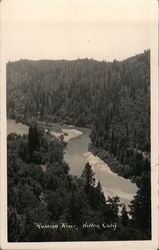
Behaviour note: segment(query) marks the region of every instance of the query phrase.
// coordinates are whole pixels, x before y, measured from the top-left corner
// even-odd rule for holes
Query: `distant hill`
[[[91,59],[80,59],[72,61],[62,60],[50,61],[52,60],[42,60],[38,61],[24,60],[7,63],[7,93],[8,117],[16,119],[20,121],[26,122],[32,117],[42,120],[47,121],[57,122],[61,121],[70,124],[92,128],[92,133],[91,138],[93,145],[109,150],[116,155],[120,150],[124,151],[125,148],[139,150],[146,152],[150,152],[150,50],[120,62],[116,60],[112,62],[98,61]],[[124,162],[124,156],[123,154],[118,157]]]
[[[84,127],[91,127],[91,143],[90,148],[93,153],[99,155],[110,167],[113,171],[136,182],[138,189],[137,194],[131,202],[130,209],[131,218],[128,217],[124,206],[122,210],[122,216],[118,216],[118,197],[108,200],[108,204],[103,197],[102,190],[99,182],[95,188],[93,183],[91,188],[83,189],[85,180],[94,175],[88,163],[85,169],[80,179],[68,175],[69,168],[63,160],[63,146],[57,141],[50,140],[45,132],[41,145],[37,130],[35,125],[29,129],[29,136],[20,137],[13,135],[8,136],[8,195],[9,207],[8,211],[9,241],[40,241],[61,240],[61,234],[51,231],[46,233],[42,230],[37,232],[32,230],[31,223],[38,221],[48,223],[65,219],[74,224],[80,221],[94,221],[98,224],[102,219],[117,223],[117,230],[111,232],[94,230],[89,232],[81,230],[80,235],[77,230],[64,232],[62,236],[65,241],[70,240],[132,240],[151,239],[151,188],[150,155],[150,50],[120,62],[116,61],[110,62],[81,59],[73,61],[61,60],[57,61],[43,60],[38,61],[24,60],[7,63],[7,116],[27,124],[33,119],[49,122],[63,122]],[[46,164],[47,160],[49,170],[43,173],[40,167],[41,162]],[[40,202],[39,197],[45,196],[45,203]],[[15,232],[13,225],[17,225]]]

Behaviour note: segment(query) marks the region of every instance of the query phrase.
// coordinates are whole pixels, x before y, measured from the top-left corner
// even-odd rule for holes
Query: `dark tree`
[[[86,192],[91,191],[89,190],[95,186],[95,177],[94,179],[95,174],[92,169],[92,168],[89,163],[86,163],[85,167],[81,175],[81,179],[83,180],[85,189]]]
[[[33,125],[29,127],[28,142],[28,148],[30,157],[31,159],[33,151],[38,150],[40,146],[40,141],[39,134],[36,123],[35,121],[34,125]]]
[[[150,235],[151,225],[151,195],[150,176],[147,174],[143,174],[141,179],[141,183],[139,185],[139,190],[138,190],[136,195],[132,201],[131,200],[130,210],[131,208],[130,213],[132,217],[134,224],[135,225],[142,230],[146,230]]]

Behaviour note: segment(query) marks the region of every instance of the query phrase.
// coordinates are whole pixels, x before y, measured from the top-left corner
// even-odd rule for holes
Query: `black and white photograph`
[[[14,243],[23,243],[26,248],[28,243],[63,243],[98,242],[97,246],[110,242],[141,242],[147,244],[147,249],[158,249],[148,246],[149,242],[156,242],[156,233],[157,227],[153,227],[152,218],[157,206],[156,199],[157,182],[155,178],[158,174],[157,169],[153,147],[155,143],[152,134],[152,127],[156,125],[152,118],[152,113],[157,112],[157,108],[152,110],[154,88],[152,72],[152,60],[151,37],[153,22],[155,23],[155,13],[153,21],[152,6],[155,2],[146,0],[66,0],[2,0],[3,29],[5,44],[5,75],[4,92],[7,96],[4,100],[6,106],[5,115],[6,120],[5,127],[6,155],[3,154],[5,164],[0,167],[5,169],[6,177],[4,183],[6,194],[6,238],[8,245]],[[158,137],[158,131],[153,131]]]

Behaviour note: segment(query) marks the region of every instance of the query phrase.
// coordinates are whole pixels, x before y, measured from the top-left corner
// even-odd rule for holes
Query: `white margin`
[[[140,249],[149,250],[147,249],[157,250],[159,247],[158,243],[159,241],[159,233],[158,229],[159,225],[158,196],[159,196],[158,189],[159,165],[158,167],[159,136],[158,117],[159,119],[158,100],[158,93],[159,89],[158,84],[158,0],[149,0],[155,3],[154,4],[152,9],[151,30],[151,146],[152,150],[151,159],[151,166],[152,170],[151,172],[152,194],[152,240],[142,241],[119,241],[81,242],[51,242],[43,243],[45,242],[35,243],[8,243],[7,240],[7,176],[6,145],[6,59],[5,36],[5,24],[6,14],[4,10],[5,0],[0,1],[0,24],[1,28],[0,33],[0,40],[1,44],[0,49],[0,108],[0,129],[1,127],[0,138],[1,143],[0,152],[0,188],[1,192],[0,199],[0,249],[6,250],[21,249],[33,249],[31,250],[40,249],[62,249],[73,250],[78,249],[93,250],[101,248],[102,250],[107,249]]]

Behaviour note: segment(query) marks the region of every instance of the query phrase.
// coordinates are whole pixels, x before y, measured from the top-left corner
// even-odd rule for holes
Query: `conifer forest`
[[[114,60],[113,62],[101,61],[86,58],[69,61],[65,60],[21,60],[7,63],[7,118],[29,126],[28,134],[9,133],[7,137],[8,215],[8,242],[90,241],[151,240],[151,169],[150,154],[151,150],[150,137],[150,51],[146,50],[142,53],[121,61]],[[65,124],[81,128],[88,128],[90,132],[90,141],[88,151],[102,160],[109,165],[111,171],[137,185],[137,191],[127,208],[118,195],[113,197],[105,196],[100,180],[96,180],[96,174],[90,162],[86,162],[80,175],[71,175],[69,165],[64,158],[64,151],[67,145],[62,136],[57,139],[47,128],[49,124]]]

